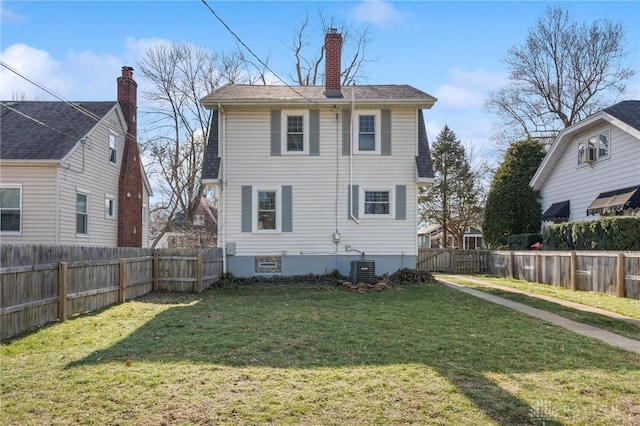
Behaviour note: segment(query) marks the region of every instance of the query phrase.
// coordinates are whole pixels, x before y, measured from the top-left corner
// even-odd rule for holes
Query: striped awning
[[[587,214],[590,215],[612,213],[618,212],[629,209],[640,208],[640,186],[631,187],[602,193],[591,203],[587,209]]]

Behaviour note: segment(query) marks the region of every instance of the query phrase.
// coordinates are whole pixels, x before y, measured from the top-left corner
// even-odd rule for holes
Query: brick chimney
[[[331,28],[325,36],[325,53],[326,57],[325,62],[325,95],[329,98],[342,98],[341,87],[341,57],[342,37],[335,28]]]
[[[136,119],[137,107],[137,84],[133,79],[133,68],[128,66],[122,66],[122,76],[117,78],[117,91],[118,101],[122,110],[128,129],[124,144],[119,180],[118,201],[118,247],[142,247],[142,221],[143,191],[142,176],[137,139],[137,123]]]

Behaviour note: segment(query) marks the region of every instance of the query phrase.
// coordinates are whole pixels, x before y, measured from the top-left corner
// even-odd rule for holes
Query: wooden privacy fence
[[[640,252],[573,251],[569,252],[547,251],[493,251],[489,253],[488,266],[488,272],[493,275],[564,287],[571,290],[590,291],[621,297],[640,299]]]
[[[420,248],[418,252],[418,258],[416,262],[416,268],[420,270],[427,270],[433,272],[460,273],[487,273],[487,267],[488,251],[482,250],[435,249]]]
[[[89,312],[116,303],[139,297],[152,291],[201,292],[219,279],[222,273],[222,249],[196,250],[76,247],[66,246],[2,246],[0,248],[0,338],[9,337],[56,320],[63,320],[77,313]]]
[[[564,287],[571,290],[592,291],[627,298],[640,299],[640,252],[574,251],[570,252],[550,251],[498,251],[442,249],[428,249],[420,248],[416,264],[418,269],[434,272],[457,273],[489,273],[493,275]]]

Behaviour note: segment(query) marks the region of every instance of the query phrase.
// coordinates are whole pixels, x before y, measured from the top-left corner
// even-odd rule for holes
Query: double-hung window
[[[256,229],[259,231],[277,231],[278,227],[278,190],[257,190],[257,224]]]
[[[115,164],[117,164],[117,137],[115,134],[111,133],[109,135],[109,159],[110,163]]]
[[[89,193],[76,192],[76,235],[88,235],[89,227]]]
[[[359,153],[367,153],[380,154],[381,143],[380,116],[380,111],[357,111],[357,119],[356,123],[357,133],[355,140],[354,152]]]
[[[0,232],[5,233],[21,233],[21,225],[22,189],[21,185],[3,184],[0,188]]]
[[[597,133],[579,141],[578,144],[578,164],[580,165],[593,163],[608,158],[610,153],[610,139],[609,137],[610,133],[609,128],[605,130]]]
[[[281,125],[283,130],[282,135],[282,153],[287,154],[309,154],[309,111],[282,111],[282,121]]]
[[[364,215],[389,215],[391,211],[390,206],[390,191],[386,190],[378,190],[374,191],[364,191]]]

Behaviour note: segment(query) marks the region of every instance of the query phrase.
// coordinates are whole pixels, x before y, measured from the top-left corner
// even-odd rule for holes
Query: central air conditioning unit
[[[375,261],[357,260],[351,261],[351,281],[353,284],[362,283],[371,284],[375,284],[376,279],[375,270]]]

